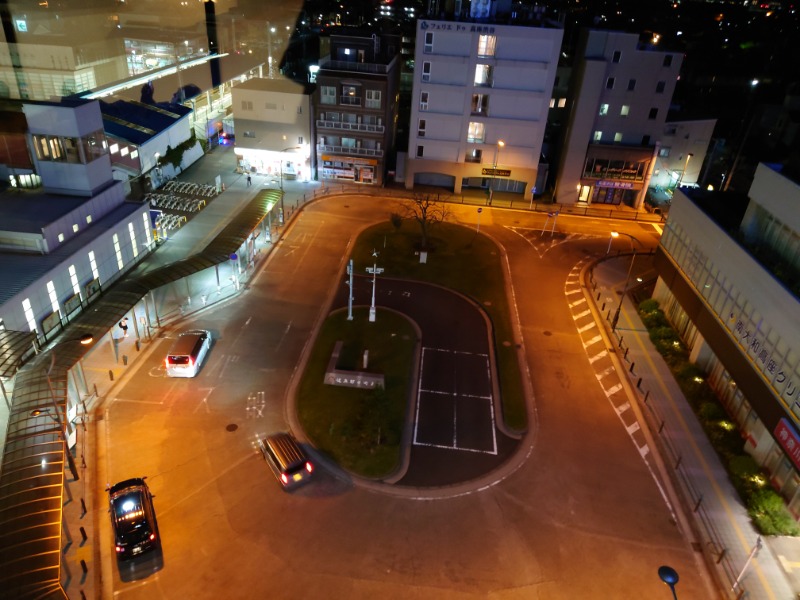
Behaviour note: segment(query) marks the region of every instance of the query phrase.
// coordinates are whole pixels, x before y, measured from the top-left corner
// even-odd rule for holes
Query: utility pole
[[[378,253],[374,248],[372,255],[374,259],[374,264],[372,268],[366,268],[367,272],[373,274],[372,289],[372,295],[371,304],[369,312],[369,322],[375,322],[376,318],[376,275],[382,273],[385,269],[377,267],[377,259]]]

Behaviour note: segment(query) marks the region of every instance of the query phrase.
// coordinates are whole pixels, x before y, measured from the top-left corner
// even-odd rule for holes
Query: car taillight
[[[121,546],[117,545],[115,546],[116,552],[122,552],[123,550],[123,548]]]
[[[156,536],[155,533],[151,533],[149,537],[149,538],[151,541],[155,540]]]
[[[170,361],[168,356],[165,360],[165,367],[168,368],[169,368],[170,364]]]
[[[308,462],[306,462],[305,465],[306,470],[310,473],[313,471],[313,467],[312,463]]]
[[[280,478],[282,482],[284,485],[288,483],[289,480],[287,475],[284,473],[282,473]]]
[[[190,368],[193,367],[194,363],[194,361],[190,356],[188,362]]]

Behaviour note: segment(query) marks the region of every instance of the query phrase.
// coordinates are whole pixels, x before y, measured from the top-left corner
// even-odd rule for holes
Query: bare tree
[[[405,218],[414,220],[420,225],[421,237],[420,249],[428,249],[429,241],[430,228],[433,224],[445,221],[449,217],[450,212],[446,205],[438,200],[438,197],[430,194],[414,193],[414,197],[400,205],[400,213]]]

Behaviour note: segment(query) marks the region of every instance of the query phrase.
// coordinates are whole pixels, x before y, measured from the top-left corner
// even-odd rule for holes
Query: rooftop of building
[[[41,191],[31,191],[12,188],[0,193],[0,231],[41,234],[42,228],[74,210],[88,200],[82,197],[52,194]]]
[[[135,144],[140,145],[161,133],[191,113],[191,109],[179,104],[167,102],[148,104],[135,100],[117,99],[110,102],[99,100],[104,129],[107,134],[123,139]]]
[[[0,250],[0,280],[6,283],[0,287],[0,304],[3,304],[52,270],[66,261],[101,233],[110,229],[130,215],[141,209],[141,204],[125,202],[58,247],[48,254],[35,254]],[[0,219],[5,223],[6,214],[4,209],[0,214]],[[63,197],[68,200],[86,201],[86,198],[79,199]]]
[[[237,89],[244,90],[261,91],[292,94],[311,94],[316,87],[315,84],[299,82],[291,79],[270,79],[254,77],[234,86]]]

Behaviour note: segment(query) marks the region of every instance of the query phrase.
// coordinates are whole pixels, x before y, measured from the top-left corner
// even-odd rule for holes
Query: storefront
[[[364,158],[345,156],[322,155],[322,180],[329,180],[372,185],[381,183],[379,168],[379,161],[375,159]]]

